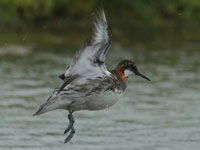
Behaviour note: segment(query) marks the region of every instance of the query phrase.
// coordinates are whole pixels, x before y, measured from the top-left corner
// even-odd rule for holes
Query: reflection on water
[[[187,149],[198,150],[200,146],[200,130],[199,126],[200,122],[200,66],[200,58],[199,43],[189,42],[179,44],[174,47],[170,45],[165,47],[160,47],[156,45],[162,45],[162,42],[156,43],[157,42],[144,45],[136,42],[133,47],[124,49],[116,44],[111,49],[107,61],[108,67],[113,68],[122,59],[131,59],[135,61],[140,71],[145,75],[151,78],[151,82],[135,77],[130,78],[128,82],[128,88],[125,95],[119,102],[109,109],[95,112],[84,111],[76,112],[75,117],[76,121],[75,126],[77,132],[71,142],[67,144],[63,144],[65,137],[63,132],[67,125],[68,121],[66,111],[55,111],[36,117],[31,117],[36,109],[49,95],[54,87],[58,87],[62,82],[56,77],[65,70],[66,63],[70,63],[73,53],[68,49],[63,51],[64,47],[59,48],[55,47],[51,49],[58,49],[58,52],[51,51],[41,49],[33,50],[20,56],[12,56],[10,55],[0,56],[0,116],[1,120],[0,125],[0,146],[2,150],[21,149],[35,150],[40,149],[58,149],[62,150],[66,149],[77,150],[99,149],[150,150],[182,150]]]

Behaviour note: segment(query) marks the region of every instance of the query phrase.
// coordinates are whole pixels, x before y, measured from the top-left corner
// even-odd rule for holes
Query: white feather
[[[124,73],[125,77],[128,77],[133,74],[133,72],[127,69],[125,69]]]
[[[84,78],[84,76],[88,77],[89,76],[93,77],[102,76],[106,76],[110,75],[110,72],[108,71],[104,62],[105,60],[105,56],[111,44],[111,34],[107,24],[106,18],[103,9],[98,13],[98,15],[96,20],[94,23],[94,27],[92,36],[89,41],[85,41],[80,49],[74,57],[72,64],[70,66],[65,73],[65,76],[76,75],[81,75],[81,78]],[[103,62],[102,64],[95,63],[96,60]]]

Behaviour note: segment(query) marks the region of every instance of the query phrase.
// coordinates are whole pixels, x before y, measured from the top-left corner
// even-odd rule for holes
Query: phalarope
[[[34,115],[38,115],[54,110],[59,109],[63,109],[68,110],[69,114],[68,115],[69,122],[68,126],[64,132],[64,135],[70,131],[69,136],[65,139],[65,143],[71,140],[75,132],[74,125],[74,121],[73,112],[80,110],[99,110],[107,108],[111,106],[116,103],[124,92],[127,86],[126,84],[127,80],[130,75],[136,75],[141,77],[150,81],[150,79],[141,74],[138,70],[134,62],[129,60],[124,60],[119,63],[115,69],[111,71],[107,70],[105,63],[105,57],[112,42],[112,38],[111,31],[107,23],[104,11],[103,9],[100,9],[97,14],[96,20],[94,22],[94,27],[92,36],[87,40],[83,43],[79,51],[75,55],[71,64],[67,69],[65,73],[58,77],[63,80],[63,84],[59,88],[54,90],[52,94],[45,103],[41,105]]]

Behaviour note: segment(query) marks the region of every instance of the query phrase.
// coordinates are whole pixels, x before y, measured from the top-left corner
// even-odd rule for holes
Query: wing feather
[[[70,67],[66,72],[65,75],[75,72],[82,72],[80,73],[87,72],[88,72],[89,69],[91,72],[91,68],[96,67],[97,67],[94,71],[94,72],[101,68],[97,65],[106,65],[104,64],[105,60],[105,57],[109,48],[111,44],[112,38],[111,31],[107,23],[104,11],[105,10],[101,9],[97,12],[97,16],[95,22],[94,20],[94,25],[93,32],[91,38],[90,38],[83,43],[80,49],[74,57],[73,61]],[[82,66],[85,69],[81,69]]]
[[[67,78],[73,76],[79,76],[79,78],[84,78],[90,76],[90,77],[103,76],[110,74],[110,73],[107,69],[105,63],[105,57],[107,53],[110,46],[111,46],[112,38],[111,31],[107,23],[106,17],[103,9],[101,9],[97,12],[97,16],[95,21],[93,22],[94,24],[93,32],[90,38],[83,43],[80,49],[76,54],[73,59],[72,63],[66,71],[63,78],[63,76],[60,77],[64,80],[64,82],[69,80],[65,78]]]
[[[97,13],[97,17],[95,21],[93,22],[94,24],[93,32],[91,40],[92,40],[92,44],[96,44],[104,41],[107,42],[110,40],[111,40],[111,32],[108,30],[110,30],[108,26],[104,11],[103,10],[103,9],[99,10]]]

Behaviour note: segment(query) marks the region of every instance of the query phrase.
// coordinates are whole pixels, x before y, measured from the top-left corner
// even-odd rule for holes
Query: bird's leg
[[[70,130],[73,126],[74,122],[74,118],[72,114],[74,112],[69,110],[68,118],[69,120],[69,124],[65,131],[64,130],[64,134],[65,134],[70,131]]]
[[[73,114],[72,116],[73,111],[69,110],[69,114],[68,117],[69,121],[69,125],[68,126],[64,132],[64,134],[65,134],[71,130],[70,134],[69,135],[65,140],[65,143],[69,142],[72,138],[75,133],[75,131],[74,126],[73,126],[75,121],[74,120]]]

